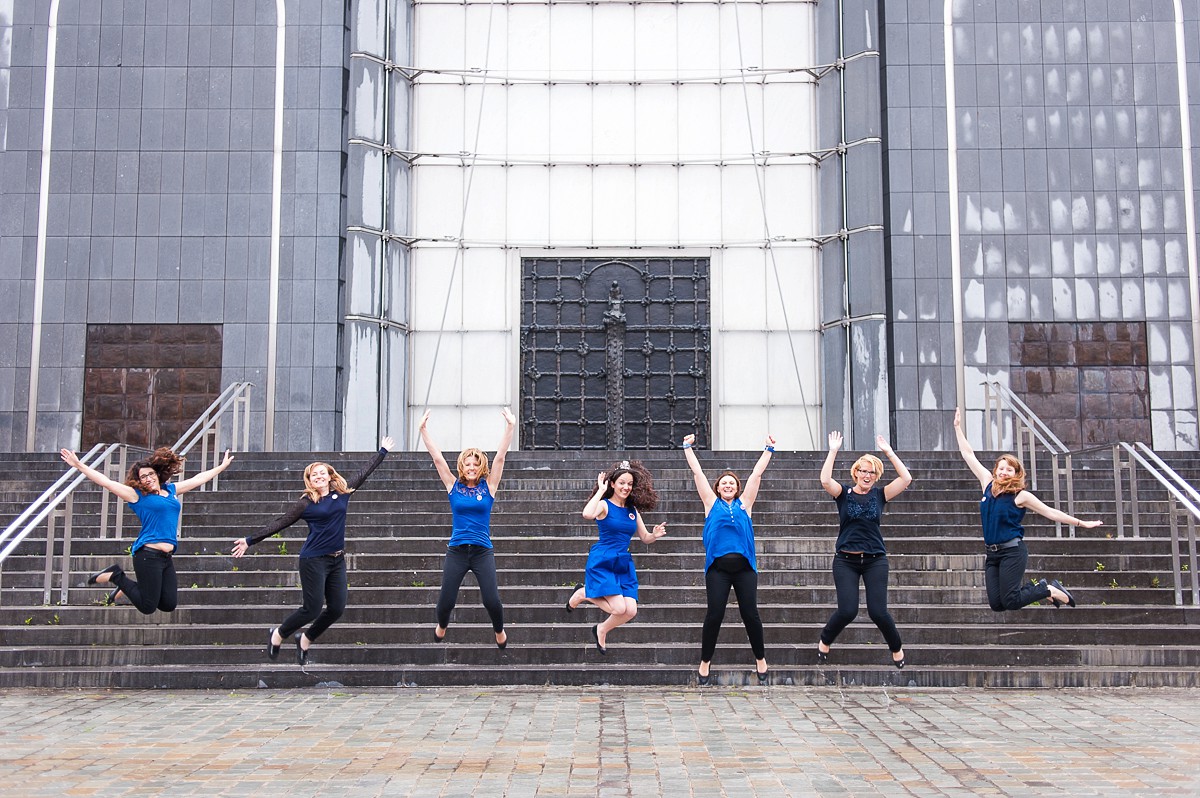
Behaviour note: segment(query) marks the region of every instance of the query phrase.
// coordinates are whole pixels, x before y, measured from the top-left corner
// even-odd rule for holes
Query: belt
[[[850,558],[850,557],[863,559],[870,558],[874,558],[887,556],[883,553],[849,552],[840,551],[836,552],[838,556]]]
[[[1017,537],[998,544],[986,544],[985,549],[990,552],[994,552],[1018,546],[1022,541],[1022,537]]]
[[[323,556],[332,558],[338,558],[344,556],[344,550],[338,550]]]

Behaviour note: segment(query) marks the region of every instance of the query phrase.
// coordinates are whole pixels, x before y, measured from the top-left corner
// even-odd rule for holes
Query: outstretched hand
[[[598,491],[602,492],[607,490],[608,485],[608,481],[606,477],[606,472],[600,472],[597,478],[597,487]]]
[[[877,447],[886,454],[891,454],[891,448],[882,434],[876,436]]]
[[[1102,520],[1092,520],[1086,521],[1080,520],[1078,526],[1085,528],[1094,528],[1098,527],[1102,525]]]
[[[666,522],[655,525],[652,531],[655,538],[657,539],[662,537],[667,534]]]
[[[508,406],[502,408],[501,413],[507,426],[511,427],[515,426],[515,417]]]
[[[245,554],[248,549],[249,545],[246,538],[240,538],[235,541],[232,550],[232,556],[235,558],[239,558]]]
[[[689,434],[684,437],[682,442],[684,446],[690,445],[694,445],[696,438],[695,434]]]
[[[231,450],[227,449],[220,467],[226,468],[232,463],[235,458],[231,452]]]
[[[380,447],[390,452],[394,447],[395,443],[393,438],[390,436],[384,436],[381,441]]]
[[[431,412],[430,410],[426,410],[423,414],[419,422],[418,427],[418,431],[424,431],[427,424],[430,418]]]
[[[768,434],[765,439],[765,446],[772,447],[776,445],[776,439],[772,435]]]
[[[73,468],[79,468],[81,463],[77,454],[73,451],[63,447],[60,451],[60,458],[66,463]]]
[[[956,431],[961,429],[961,408],[956,407],[953,422],[953,426]]]
[[[828,435],[828,446],[831,451],[836,451],[841,448],[843,441],[843,437],[841,431],[833,430]]]

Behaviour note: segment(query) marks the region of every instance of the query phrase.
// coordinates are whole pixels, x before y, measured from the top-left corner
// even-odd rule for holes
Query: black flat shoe
[[[901,659],[897,660],[893,658],[892,661],[893,665],[899,670],[902,670],[905,666],[906,663],[905,658],[902,657]]]
[[[1067,597],[1066,605],[1070,607],[1076,607],[1077,605],[1076,601],[1073,596],[1057,579],[1053,580],[1049,580],[1048,584],[1053,587],[1063,592]],[[1059,601],[1056,601],[1052,600],[1056,607],[1061,606],[1063,602]]]
[[[268,659],[272,661],[276,660],[280,651],[280,646],[273,643],[273,638],[277,630],[273,628],[269,631],[266,652]]]
[[[507,644],[508,640],[507,634],[505,634],[505,638],[503,642],[497,642],[496,644],[498,649],[502,650],[506,649]]]
[[[769,672],[756,672],[759,686],[765,686],[769,685]]]
[[[600,644],[598,636],[598,625],[594,625],[591,629],[592,635],[594,639],[596,648],[601,655],[606,655],[607,651],[605,647]]]
[[[437,633],[437,626],[433,631],[433,638],[435,643],[443,643],[446,638],[446,634],[439,636]]]
[[[298,664],[302,667],[306,665],[309,652],[302,648],[301,641],[302,632],[298,632],[294,636],[297,660]]]
[[[823,652],[818,647],[817,652],[817,658],[818,664],[826,664],[829,659],[829,652]]]
[[[567,600],[565,607],[566,612],[570,613],[574,611],[575,608],[570,605],[570,600],[578,590],[585,586],[581,583],[576,583],[572,589],[572,591]]]
[[[106,598],[104,602],[105,606],[111,606],[115,604],[120,593],[120,589],[118,588],[109,593]]]
[[[103,570],[89,576],[86,581],[86,585],[91,586],[112,584],[117,574],[124,573],[119,565],[114,564]],[[99,582],[99,577],[109,574],[110,578],[104,582]]]
[[[713,678],[711,674],[707,675],[700,675],[697,671],[697,687],[703,687],[710,686],[713,682]]]

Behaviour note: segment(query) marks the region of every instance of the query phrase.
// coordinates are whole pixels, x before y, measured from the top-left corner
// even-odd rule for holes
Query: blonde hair
[[[997,496],[1007,493],[1018,493],[1026,488],[1026,476],[1024,467],[1020,460],[1011,454],[1003,454],[998,457],[992,471],[992,495]],[[1007,462],[1013,467],[1015,472],[1013,476],[1002,480],[996,476],[996,469],[1003,462]]]
[[[335,491],[345,493],[354,492],[349,487],[344,477],[337,472],[330,464],[323,462],[313,462],[306,467],[303,473],[305,488],[304,493],[314,504],[321,500],[321,495],[310,483],[311,472],[317,467],[324,466],[329,474],[329,488],[331,492]]]
[[[464,466],[466,458],[474,456],[479,459],[480,472],[478,478],[481,481],[486,479],[489,473],[489,461],[487,456],[482,450],[472,447],[463,450],[458,456],[456,466],[459,480],[465,479],[465,473]]]
[[[884,471],[884,467],[881,459],[874,455],[870,454],[864,454],[857,459],[852,465],[850,471],[851,482],[856,482],[855,471],[865,465],[869,466],[877,478],[881,478]]]

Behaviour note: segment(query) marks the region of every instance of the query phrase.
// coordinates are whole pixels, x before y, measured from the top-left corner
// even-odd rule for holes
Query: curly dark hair
[[[654,488],[652,476],[640,461],[621,461],[610,469],[605,476],[608,486],[603,498],[608,500],[614,493],[614,483],[623,474],[628,473],[633,476],[634,484],[626,505],[637,512],[644,512],[653,510],[656,506],[658,501],[658,494]]]
[[[145,468],[151,468],[157,473],[160,485],[165,486],[168,481],[182,470],[184,459],[167,447],[160,447],[153,452],[149,458],[137,461],[132,464],[125,480],[125,484],[140,492],[142,491],[142,484],[139,475],[141,470]]]

